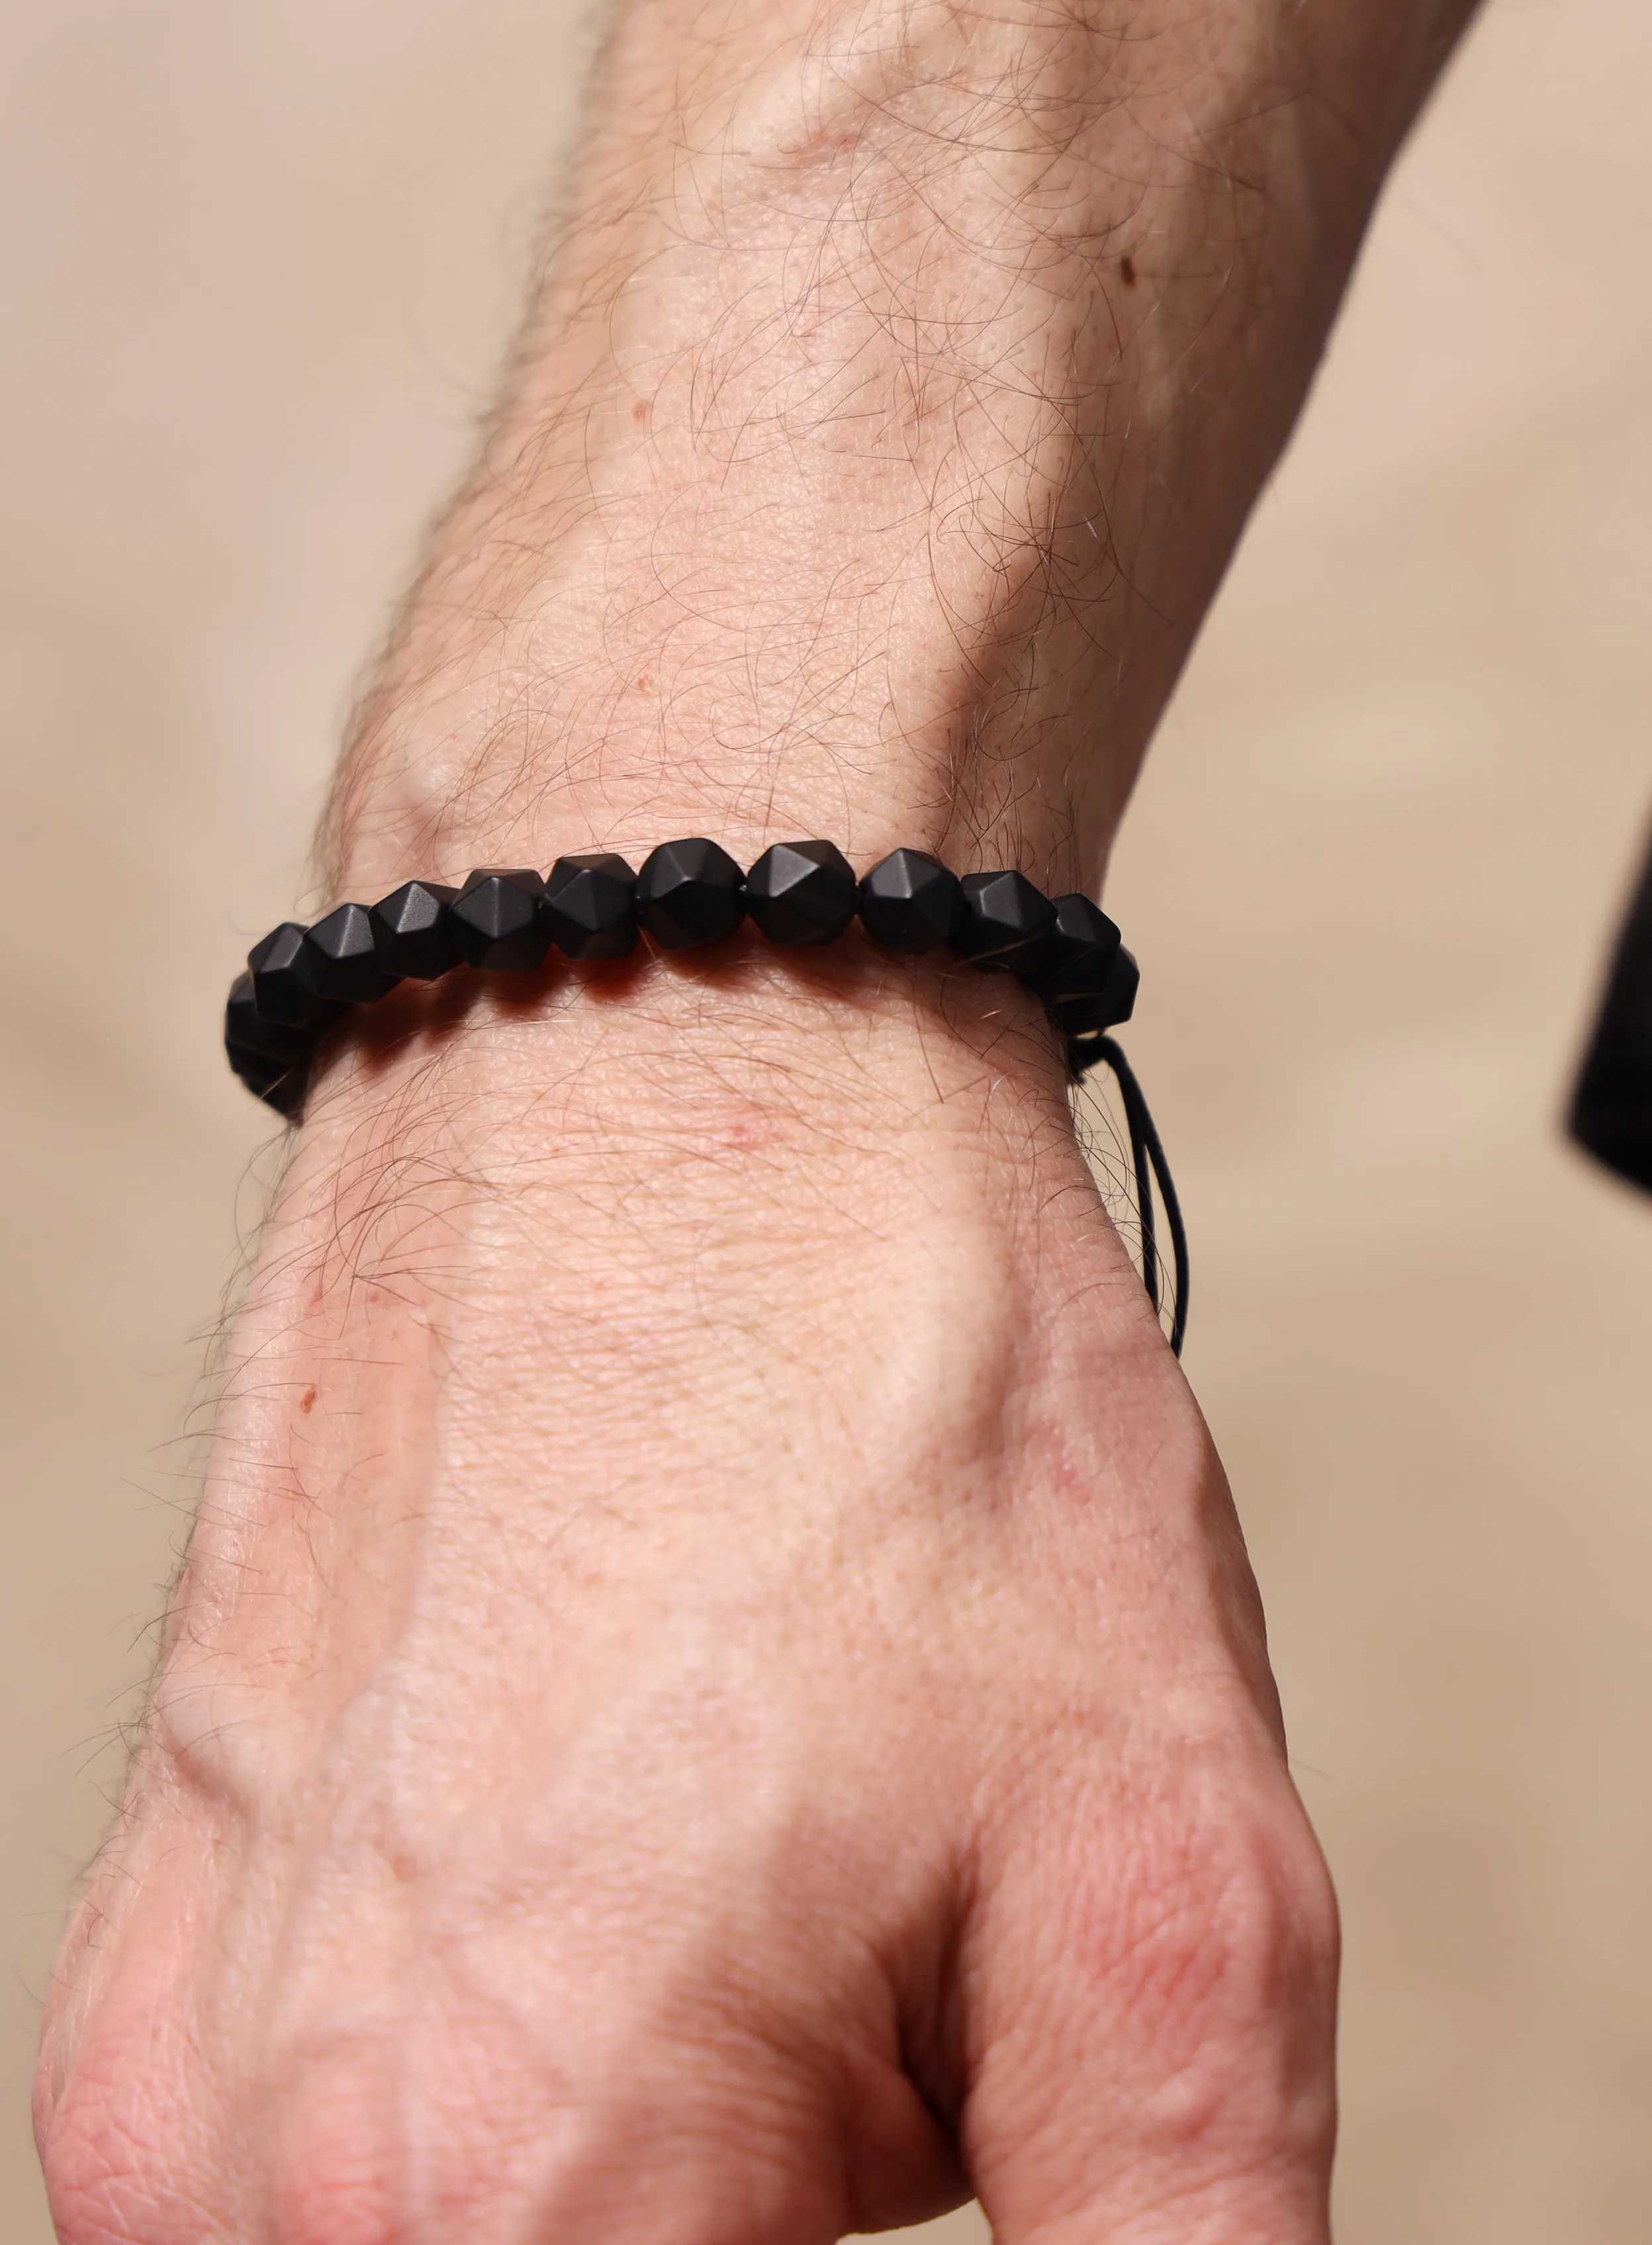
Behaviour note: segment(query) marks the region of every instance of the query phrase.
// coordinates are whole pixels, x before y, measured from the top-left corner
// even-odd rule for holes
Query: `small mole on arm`
[[[1127,253],[1120,260],[1120,275],[1126,288],[1134,288],[1137,280],[1136,270],[1132,258]]]
[[[633,417],[636,422],[640,423],[647,419],[649,412],[649,404],[647,400],[639,399],[633,404]]]
[[[317,1390],[313,1384],[305,1392],[301,1401],[300,1408],[304,1414],[310,1414],[316,1401]]]

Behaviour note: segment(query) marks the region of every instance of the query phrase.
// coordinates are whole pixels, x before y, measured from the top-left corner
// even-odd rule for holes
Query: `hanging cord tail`
[[[1155,1184],[1169,1236],[1174,1272],[1174,1306],[1169,1340],[1174,1352],[1180,1357],[1187,1328],[1190,1278],[1188,1244],[1182,1212],[1160,1137],[1138,1080],[1121,1048],[1112,1037],[1103,1034],[1073,1041],[1072,1054],[1075,1074],[1081,1075],[1099,1061],[1109,1067],[1118,1085],[1128,1132],[1141,1232],[1143,1281],[1155,1311],[1160,1307],[1159,1267],[1154,1196]]]
[[[1105,1050],[1108,1041],[1103,1040],[1103,1056],[1111,1065],[1119,1082],[1126,1118],[1137,1210],[1142,1278],[1155,1315],[1161,1311],[1162,1292],[1154,1192],[1148,1140],[1152,1125],[1143,1097],[1133,1079],[1129,1083],[1119,1074],[1118,1062],[1123,1057],[1115,1046],[1111,1053]]]

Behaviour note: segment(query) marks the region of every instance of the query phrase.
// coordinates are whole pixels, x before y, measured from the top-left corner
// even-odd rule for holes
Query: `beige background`
[[[1643,0],[1506,0],[1487,17],[1396,178],[1304,434],[1261,512],[1127,822],[1110,898],[1146,960],[1148,994],[1130,1038],[1175,1156],[1196,1242],[1192,1373],[1230,1464],[1268,1600],[1301,1780],[1338,1874],[1349,1924],[1342,2245],[1641,2245],[1652,2229],[1652,1207],[1588,1172],[1561,1143],[1554,1121],[1652,792],[1643,622],[1652,575],[1651,15]],[[580,37],[560,0],[3,0],[3,462],[0,547],[7,959],[0,1135],[8,1563],[1,1584],[5,1992],[0,2002],[0,2235],[44,2245],[22,2104],[39,1997],[65,1891],[91,1844],[191,1491],[186,1406],[254,1190],[262,1125],[213,1050],[220,994],[248,939],[288,908],[349,685],[486,390],[575,97]]]

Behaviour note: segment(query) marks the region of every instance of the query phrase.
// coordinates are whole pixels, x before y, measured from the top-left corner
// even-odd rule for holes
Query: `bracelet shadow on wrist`
[[[1161,1143],[1138,1083],[1110,1033],[1133,1014],[1140,973],[1114,922],[1082,893],[1051,899],[1014,869],[957,875],[927,851],[897,848],[860,878],[835,844],[819,839],[773,844],[745,872],[714,840],[695,836],[657,845],[637,871],[613,851],[562,856],[545,876],[531,868],[478,868],[459,886],[412,878],[375,904],[342,903],[312,926],[285,921],[254,946],[227,1001],[224,1042],[231,1068],[252,1092],[293,1122],[301,1120],[321,1037],[357,1008],[362,1021],[404,985],[441,986],[440,1003],[421,1008],[423,1027],[453,1033],[484,986],[518,985],[527,1005],[540,1003],[556,963],[566,964],[593,992],[630,983],[653,962],[725,974],[744,931],[755,927],[768,947],[803,962],[858,931],[871,956],[913,960],[947,954],[980,973],[1010,975],[1038,999],[1058,1038],[1070,1082],[1100,1064],[1113,1070],[1126,1116],[1141,1229],[1143,1278],[1156,1312],[1161,1292],[1154,1212],[1155,1184],[1174,1249],[1172,1346],[1179,1354],[1188,1312],[1188,1257],[1181,1211]],[[400,1007],[382,1041],[384,1049],[404,1041],[410,1026]]]

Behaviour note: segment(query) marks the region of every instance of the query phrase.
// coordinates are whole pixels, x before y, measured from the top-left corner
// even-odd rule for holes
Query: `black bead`
[[[379,962],[371,919],[367,908],[351,902],[337,907],[308,931],[307,946],[319,960],[317,985],[321,996],[327,1000],[355,1003],[369,1003],[385,995],[400,978],[386,973]]]
[[[1056,922],[1032,980],[1035,988],[1047,1005],[1057,1006],[1100,996],[1107,987],[1121,945],[1120,931],[1114,923],[1087,897],[1074,892],[1055,899]]]
[[[635,898],[636,875],[625,858],[613,853],[596,852],[559,857],[546,878],[541,915],[552,939],[567,957],[577,960],[604,960],[627,957],[634,951],[640,935]]]
[[[1573,1136],[1584,1149],[1622,1178],[1652,1191],[1652,861],[1648,861],[1622,927],[1582,1070],[1575,1087],[1568,1120]]]
[[[295,1066],[257,1093],[262,1102],[288,1120],[295,1122],[302,1120],[308,1092],[308,1068]]]
[[[638,915],[644,930],[663,948],[674,952],[712,942],[733,933],[745,916],[742,875],[738,865],[717,844],[703,838],[692,838],[660,845],[648,856],[637,878],[636,897]]]
[[[281,1098],[271,1096],[295,1078],[301,1082],[307,1074],[306,1063],[273,1061],[234,1046],[226,1045],[226,1054],[231,1069],[242,1084],[261,1100],[284,1112],[288,1110]]]
[[[746,910],[771,943],[788,947],[826,945],[843,934],[855,914],[858,894],[855,872],[831,842],[815,840],[773,845],[763,852],[746,877]]]
[[[260,1097],[281,1076],[288,1073],[293,1064],[272,1061],[227,1041],[225,1050],[230,1068],[240,1082]]]
[[[471,873],[460,893],[448,909],[458,954],[472,967],[491,972],[530,973],[542,965],[551,938],[539,916],[545,885],[538,872],[528,869],[480,869]]]
[[[1012,871],[969,874],[961,882],[965,912],[958,947],[981,971],[1005,971],[1025,975],[1034,973],[1056,924],[1056,907],[1021,872]]]
[[[255,945],[247,958],[255,1007],[261,1019],[295,1028],[306,1028],[320,1022],[330,1011],[319,992],[321,961],[306,942],[307,930],[298,923],[283,923]]]
[[[964,917],[962,889],[958,878],[935,858],[920,851],[901,847],[882,859],[862,881],[859,896],[859,914],[867,933],[884,949],[916,956],[957,940]]]
[[[1084,1034],[1115,1027],[1131,1019],[1140,983],[1140,969],[1132,953],[1121,946],[1117,950],[1104,988],[1094,995],[1075,998],[1055,1004],[1052,1011],[1060,1026],[1070,1034]]]
[[[308,1056],[315,1044],[315,1031],[294,1028],[264,1019],[257,1011],[251,973],[243,973],[233,982],[225,1011],[224,1031],[226,1048],[281,1069]]]
[[[388,975],[434,980],[458,963],[459,956],[447,909],[459,893],[455,887],[411,879],[376,905],[369,914],[378,963]]]
[[[300,1030],[263,1020],[256,1011],[250,973],[243,973],[233,983],[225,1013],[225,1048],[229,1065],[240,1081],[261,1099],[282,1113],[295,1113],[301,1104],[315,1040],[314,1032]]]

